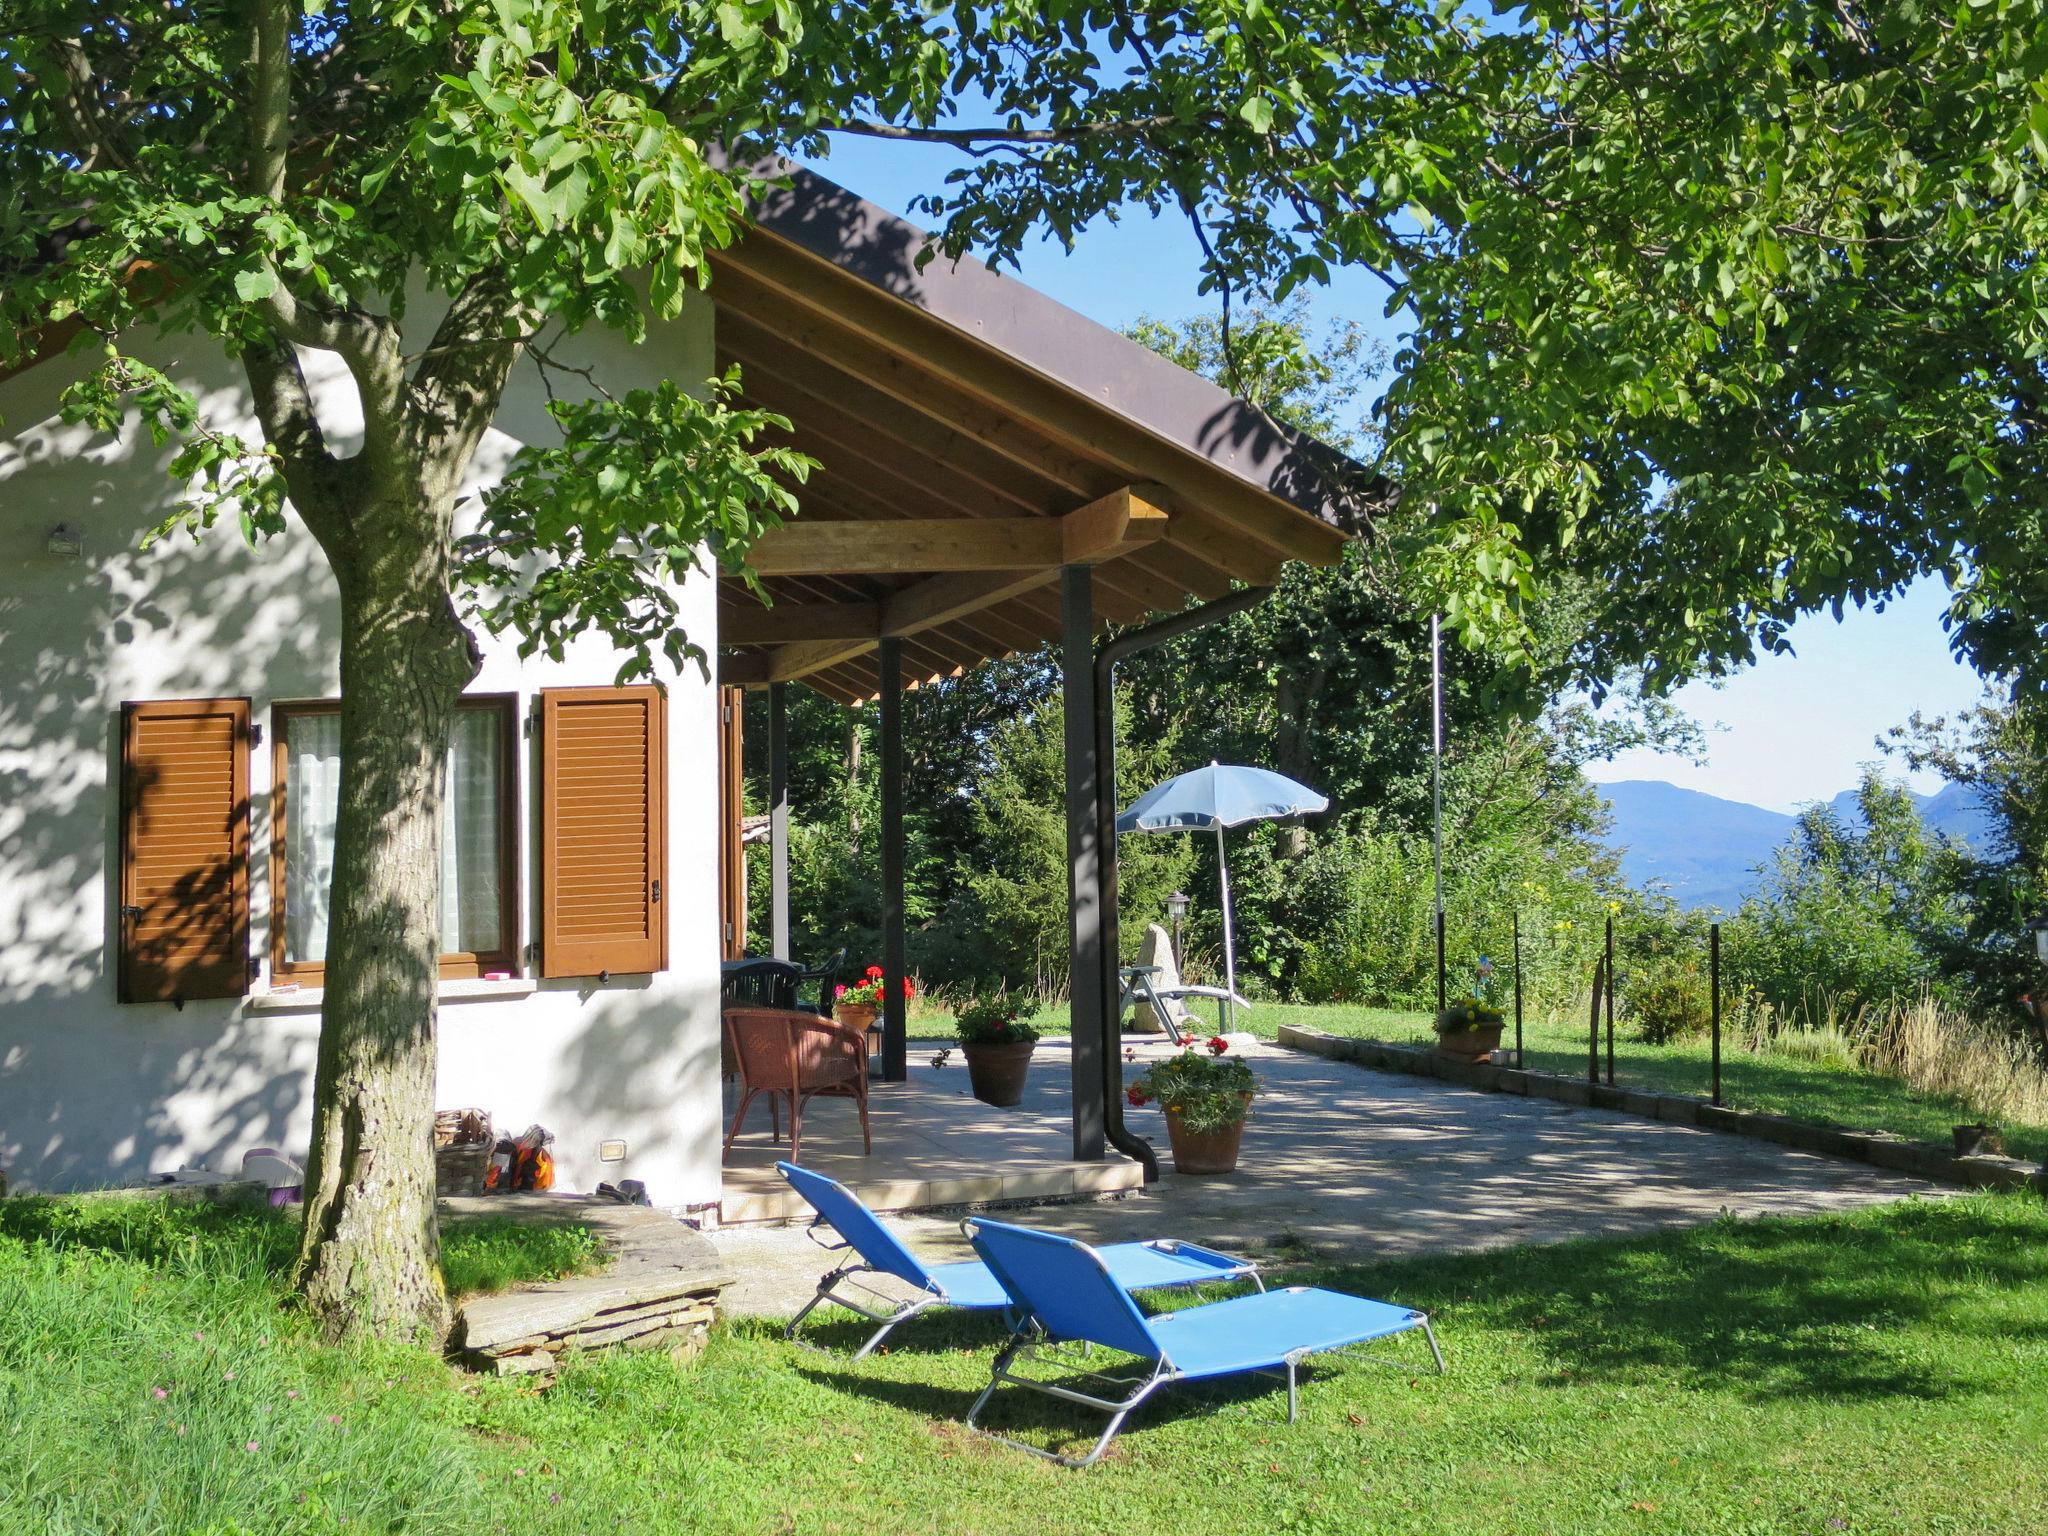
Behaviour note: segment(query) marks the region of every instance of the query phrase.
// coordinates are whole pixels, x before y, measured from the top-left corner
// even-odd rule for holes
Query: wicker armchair
[[[799,1161],[801,1117],[805,1103],[816,1097],[846,1097],[856,1101],[866,1154],[872,1151],[868,1106],[868,1059],[864,1033],[807,1012],[755,1007],[727,1007],[722,1018],[725,1040],[743,1090],[724,1147],[729,1152],[754,1098],[767,1095],[771,1114],[771,1138],[780,1141],[778,1103],[787,1101],[791,1125],[790,1161]]]

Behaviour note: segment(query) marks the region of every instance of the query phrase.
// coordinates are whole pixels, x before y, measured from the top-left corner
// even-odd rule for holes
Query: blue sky
[[[1915,712],[1952,713],[1978,701],[1982,681],[1951,658],[1940,622],[1947,595],[1938,583],[1920,583],[1881,613],[1851,610],[1839,624],[1830,615],[1809,616],[1790,631],[1795,654],[1768,657],[1720,686],[1696,685],[1680,691],[1677,701],[1708,729],[1706,762],[1696,765],[1681,758],[1637,752],[1590,770],[1595,780],[1658,779],[1779,810],[1830,797],[1856,783],[1862,763],[1881,759],[1876,738]],[[1117,222],[1097,221],[1068,253],[1050,240],[1025,254],[1020,273],[1023,280],[1105,325],[1122,328],[1143,313],[1171,320],[1214,308],[1214,299],[1198,294],[1199,250],[1184,222],[1138,212]],[[820,172],[886,208],[904,214],[913,196],[935,188],[958,157],[943,148],[840,139],[829,160],[812,162]],[[1384,315],[1385,291],[1361,272],[1340,272],[1335,283],[1312,298],[1317,313],[1354,319],[1383,340],[1393,341],[1399,324]],[[1932,791],[1940,781],[1921,776],[1914,787]]]

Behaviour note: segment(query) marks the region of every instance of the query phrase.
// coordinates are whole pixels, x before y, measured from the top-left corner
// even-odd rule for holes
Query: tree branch
[[[254,305],[283,341],[337,352],[356,381],[365,417],[365,449],[374,467],[384,468],[400,434],[405,379],[398,330],[386,319],[357,308],[337,311],[310,304],[294,292],[266,253],[261,259],[275,286]],[[292,61],[289,42],[296,12],[289,0],[251,0],[249,71],[252,84],[246,191],[282,205],[288,188],[288,161],[292,138]]]
[[[288,342],[276,339],[246,347],[240,357],[251,388],[257,416],[267,438],[279,453],[285,481],[295,505],[324,546],[329,542],[333,514],[316,488],[320,477],[335,466],[314,410],[311,393],[296,354]]]
[[[1016,128],[982,127],[953,129],[905,126],[859,119],[819,124],[819,130],[891,140],[941,144],[966,150],[1029,144],[1070,144],[1105,138],[1139,137],[1164,129],[1179,128],[1213,130],[1222,125],[1215,119],[1189,121],[1175,116],[1161,116],[1104,122],[1086,122],[1055,128]]]
[[[466,465],[495,413],[510,372],[542,317],[537,309],[514,298],[499,271],[486,270],[471,278],[450,306],[404,393],[413,448],[423,462],[449,474]]]

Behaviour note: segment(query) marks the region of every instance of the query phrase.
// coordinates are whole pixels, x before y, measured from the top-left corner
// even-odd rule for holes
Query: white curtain
[[[502,716],[495,709],[466,709],[456,714],[447,768],[442,835],[442,951],[482,953],[500,950],[502,934],[499,879]]]
[[[329,903],[340,780],[340,716],[334,713],[292,715],[288,726],[285,889],[286,903],[286,957],[293,962],[318,963],[323,959],[328,935]]]
[[[495,709],[458,710],[448,758],[442,834],[442,951],[485,953],[502,948],[500,877],[502,719]],[[340,717],[328,713],[293,715],[289,725],[286,822],[286,956],[293,962],[320,963],[326,948],[340,774]]]

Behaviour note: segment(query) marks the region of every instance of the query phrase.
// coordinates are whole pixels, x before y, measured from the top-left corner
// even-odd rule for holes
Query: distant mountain
[[[1624,875],[1633,886],[1661,885],[1684,907],[1717,906],[1732,912],[1755,885],[1755,872],[1794,829],[1794,816],[1657,781],[1624,781],[1600,786],[1614,817],[1607,844],[1618,852]],[[1981,846],[1990,832],[1990,818],[1972,790],[1952,783],[1932,795],[1913,795],[1929,829]],[[1858,815],[1855,791],[1846,791],[1829,802],[1830,808],[1853,824]]]
[[[1658,781],[1624,781],[1601,786],[1614,818],[1607,841],[1619,854],[1623,873],[1632,886],[1660,885],[1685,907],[1718,906],[1733,911],[1754,882],[1754,871],[1794,828],[1793,816]]]
[[[1912,794],[1924,824],[1932,831],[1943,833],[1973,847],[1983,847],[1990,840],[1993,830],[1992,820],[1979,795],[1967,786],[1948,783],[1932,795]],[[1829,802],[1829,807],[1852,826],[1860,821],[1856,791],[1842,792]]]

